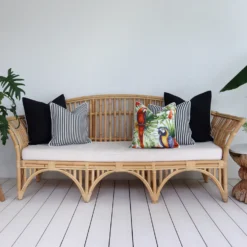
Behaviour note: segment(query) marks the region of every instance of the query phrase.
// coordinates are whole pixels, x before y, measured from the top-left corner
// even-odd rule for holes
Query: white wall
[[[211,89],[213,93],[212,109],[238,115],[247,116],[245,107],[247,91],[246,85],[235,91],[219,94],[219,90],[247,64],[247,34],[246,29],[247,17],[246,13],[247,5],[247,0],[137,0],[21,0],[0,0],[0,71],[5,72],[10,66],[25,79],[27,96],[34,99],[47,102],[51,100],[61,93],[65,93],[67,98],[93,94],[116,93],[124,93],[145,94],[162,96],[165,90],[188,99],[199,93]],[[4,147],[0,146],[0,177],[15,177],[15,154],[11,141]],[[229,177],[237,177],[237,166],[230,161],[229,170]],[[246,142],[247,135],[241,131],[235,139],[235,143]],[[23,113],[21,103],[18,112]]]

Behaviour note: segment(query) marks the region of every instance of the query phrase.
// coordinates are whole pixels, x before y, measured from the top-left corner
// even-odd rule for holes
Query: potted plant
[[[18,77],[20,76],[15,74],[14,73],[11,68],[10,68],[6,77],[2,76],[0,76],[0,84],[2,88],[2,90],[0,90],[0,132],[2,144],[5,145],[8,138],[8,133],[9,127],[7,119],[6,119],[9,114],[13,114],[17,119],[16,106],[15,100],[20,100],[21,98],[21,93],[25,94],[24,90],[20,87],[24,86],[24,84],[19,82],[24,81],[24,80]],[[10,106],[8,106],[9,104],[5,104],[3,103],[4,99],[10,100]],[[19,127],[18,125],[17,128]]]
[[[233,90],[247,83],[247,66],[242,70],[227,84],[222,88],[220,92],[228,91],[229,90]],[[246,131],[247,133],[247,122],[243,125],[244,131]]]

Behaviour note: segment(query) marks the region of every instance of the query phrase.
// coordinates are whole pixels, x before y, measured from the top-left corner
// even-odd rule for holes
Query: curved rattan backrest
[[[92,141],[129,141],[132,139],[133,123],[133,118],[134,112],[135,102],[138,101],[146,105],[150,104],[163,105],[163,97],[140,95],[97,95],[95,96],[89,96],[71,99],[67,100],[67,105],[68,109],[73,110],[80,104],[83,102],[87,102],[89,106],[89,136]]]

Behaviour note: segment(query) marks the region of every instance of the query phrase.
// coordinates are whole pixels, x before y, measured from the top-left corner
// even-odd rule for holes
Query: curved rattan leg
[[[71,179],[75,183],[79,190],[81,194],[83,199],[86,201],[87,201],[88,196],[86,192],[84,190],[81,183],[80,182],[73,174],[68,172],[64,170],[54,169],[43,169],[35,172],[30,176],[29,175],[28,179],[23,180],[25,181],[20,189],[18,189],[18,199],[22,199],[25,192],[28,186],[35,177],[41,173],[47,172],[50,171],[54,171],[59,172],[65,175]],[[86,186],[87,188],[87,185]]]
[[[226,202],[228,201],[228,197],[227,182],[227,169],[225,168],[221,168],[223,171],[224,186],[222,183],[222,178],[218,179],[215,175],[211,173],[207,170],[203,170],[194,168],[191,169],[177,170],[169,173],[169,175],[165,177],[161,177],[157,191],[156,196],[158,199],[162,189],[169,180],[176,175],[181,173],[183,172],[194,171],[199,172],[206,176],[207,177],[212,179],[212,180],[218,188],[219,190],[223,201]]]
[[[17,198],[20,200],[22,200],[26,189],[24,190],[18,191],[17,194]]]
[[[228,202],[228,192],[225,192],[221,195],[222,197],[223,202]]]

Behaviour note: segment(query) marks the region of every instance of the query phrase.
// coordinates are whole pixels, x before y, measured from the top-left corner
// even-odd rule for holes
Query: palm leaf
[[[247,132],[247,122],[245,123],[244,123],[243,127],[243,131]]]
[[[25,85],[24,84],[19,82],[24,80],[20,78],[19,79],[19,75],[14,74],[11,68],[10,70],[9,68],[7,77],[1,76],[0,77],[0,84],[3,88],[3,90],[0,94],[0,132],[1,138],[3,145],[5,145],[8,138],[9,125],[7,120],[8,112],[11,112],[18,120],[18,126],[15,128],[18,128],[20,123],[17,115],[16,108],[15,98],[19,100],[20,100],[22,92],[24,94],[25,94],[24,90],[20,87]],[[1,103],[4,98],[8,98],[11,102],[12,103],[10,107],[11,108],[8,108]]]
[[[237,88],[247,83],[247,66],[235,76],[224,88],[222,88],[220,92],[223,92],[228,90],[232,90]]]
[[[11,68],[8,70],[8,74],[7,77],[1,76],[0,77],[0,83],[3,88],[3,92],[8,92],[11,97],[15,97],[16,99],[20,100],[21,96],[21,93],[25,94],[24,90],[21,88],[20,87],[25,85],[23,83],[19,83],[19,81],[23,81],[23,79],[19,78],[18,79],[19,75],[14,74]]]
[[[9,129],[8,122],[4,114],[2,115],[0,115],[0,132],[1,136],[2,144],[5,145],[8,138],[8,131]]]

